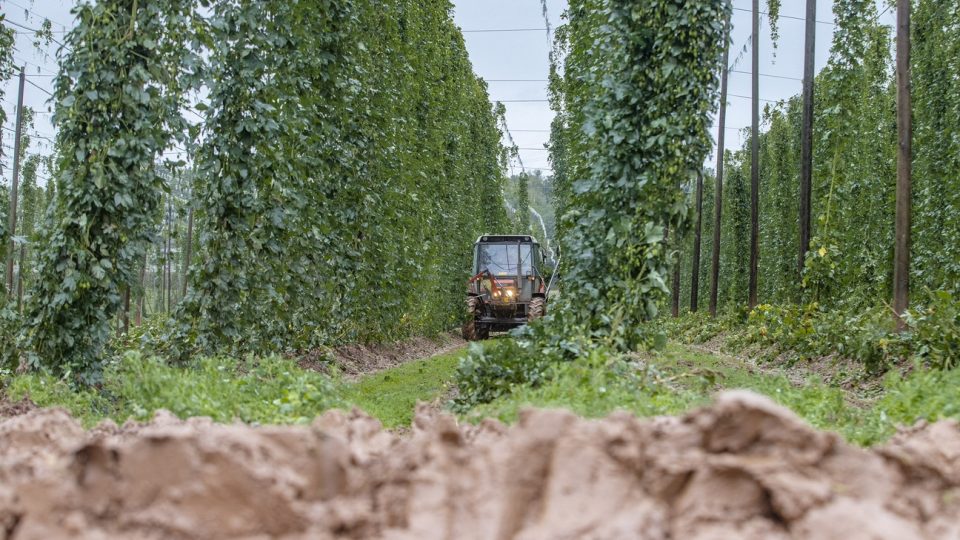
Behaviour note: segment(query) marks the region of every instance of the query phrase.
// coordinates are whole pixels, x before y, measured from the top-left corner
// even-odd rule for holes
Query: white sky
[[[547,100],[548,57],[552,36],[547,36],[539,0],[454,0],[454,20],[463,30],[474,70],[489,83],[491,99],[505,101],[508,125],[519,147],[523,164],[528,168],[548,169],[547,152],[540,150],[548,139],[552,114],[546,101],[512,102],[508,100]],[[779,47],[774,58],[768,23],[763,18],[761,26],[760,74],[789,78],[760,77],[760,98],[772,100],[786,99],[800,91],[802,72],[804,22],[790,17],[804,18],[806,0],[782,0]],[[750,101],[736,96],[750,96],[750,51],[744,49],[751,35],[750,0],[733,0],[733,44],[731,48],[731,64],[743,53],[734,70],[746,73],[731,73],[729,83],[727,148],[735,148],[742,144],[742,136],[737,129],[750,124]],[[53,23],[54,37],[60,40],[73,19],[69,12],[74,0],[0,0],[0,9],[10,22],[36,29],[46,17]],[[15,60],[26,67],[29,81],[48,91],[52,90],[52,73],[56,72],[55,43],[38,52],[28,31],[17,28]],[[52,145],[39,137],[53,138],[54,129],[49,120],[47,94],[27,83],[24,102],[38,112],[31,151],[48,154]],[[2,104],[8,118],[0,137],[4,146],[3,177],[6,184],[10,182],[17,81],[16,77],[2,85],[5,91]],[[817,70],[825,67],[831,44],[833,24],[817,24]],[[562,24],[561,16],[567,5],[566,0],[547,0],[551,27]],[[833,23],[832,0],[818,0],[818,20]],[[893,25],[894,17],[891,9],[880,18],[883,23]],[[474,32],[478,30],[506,30],[510,29],[536,29],[522,32]],[[529,82],[512,82],[517,79],[533,80]],[[715,158],[708,158],[708,164],[712,165]]]
[[[467,47],[476,72],[487,80],[506,79],[546,79],[548,74],[548,56],[550,44],[544,32],[472,33],[472,29],[542,28],[544,24],[539,0],[454,0],[456,22],[465,32]],[[782,0],[778,47],[775,57],[766,16],[761,18],[760,59],[760,98],[778,101],[800,93],[803,67],[805,0]],[[738,148],[745,140],[739,129],[751,124],[750,100],[733,96],[751,96],[751,58],[749,43],[752,33],[751,0],[733,0],[731,66],[741,56],[729,78],[726,148]],[[520,148],[542,148],[548,139],[552,114],[547,103],[506,103],[508,125]],[[546,83],[490,82],[490,93],[493,100],[546,99]],[[832,0],[818,0],[817,19],[827,24],[817,24],[816,70],[826,66],[832,41],[833,25]],[[528,167],[549,167],[546,151],[520,150],[523,164]],[[567,0],[547,0],[552,27],[561,24],[560,16],[567,7]],[[893,26],[895,18],[892,9],[881,17],[880,21]],[[711,134],[716,142],[718,128],[715,124]],[[716,158],[711,155],[707,162],[712,168]],[[879,0],[881,12],[886,9],[884,0]],[[761,11],[765,11],[766,1],[761,0]],[[539,132],[522,132],[523,129],[543,130]]]

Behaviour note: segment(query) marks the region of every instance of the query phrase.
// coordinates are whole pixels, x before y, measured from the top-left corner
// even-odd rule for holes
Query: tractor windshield
[[[518,264],[520,275],[528,275],[533,273],[532,267],[531,244],[479,244],[478,249],[478,271],[489,270],[494,276],[518,275]]]

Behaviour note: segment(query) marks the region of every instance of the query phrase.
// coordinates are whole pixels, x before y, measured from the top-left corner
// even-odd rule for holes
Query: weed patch
[[[341,390],[343,403],[355,406],[380,420],[386,428],[407,427],[411,424],[415,407],[418,401],[429,402],[441,399],[452,387],[452,381],[459,361],[464,352],[463,349],[426,359],[406,363],[394,368],[363,377],[355,383],[345,385]]]
[[[799,385],[785,375],[754,368],[733,357],[693,351],[683,346],[671,345],[661,354],[628,356],[608,354],[598,350],[583,358],[554,366],[550,377],[540,386],[516,385],[507,393],[486,404],[478,405],[462,416],[471,422],[490,416],[508,422],[515,421],[520,410],[526,407],[568,408],[585,417],[602,417],[616,410],[624,410],[642,417],[679,414],[708,403],[714,393],[727,389],[746,389],[763,394],[789,408],[817,428],[837,432],[850,441],[862,445],[872,445],[887,439],[901,426],[909,426],[920,420],[934,421],[944,418],[960,418],[960,405],[952,398],[960,382],[960,372],[917,369],[905,376],[892,374],[885,379],[878,397],[870,400],[851,400],[848,391],[819,380],[813,376]]]
[[[44,373],[30,373],[9,378],[4,390],[11,399],[28,397],[38,405],[64,407],[88,426],[106,418],[121,422],[127,419],[148,420],[157,409],[166,409],[179,417],[205,416],[219,422],[241,421],[251,423],[269,423],[282,424],[307,422],[322,411],[340,404],[330,379],[322,374],[300,369],[294,361],[280,357],[249,358],[241,361],[224,357],[202,358],[183,366],[172,366],[159,359],[145,357],[135,352],[128,352],[117,361],[107,365],[100,388],[75,388],[63,380]]]

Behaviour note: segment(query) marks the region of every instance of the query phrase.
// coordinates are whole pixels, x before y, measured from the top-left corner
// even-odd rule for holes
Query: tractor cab
[[[545,314],[549,285],[546,276],[549,272],[545,264],[546,256],[535,238],[528,235],[485,235],[480,237],[474,245],[472,277],[468,280],[467,293],[467,322],[463,328],[464,339],[486,339],[491,331],[509,330],[541,317]]]

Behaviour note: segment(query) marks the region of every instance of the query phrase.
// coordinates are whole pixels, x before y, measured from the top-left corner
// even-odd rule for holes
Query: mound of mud
[[[0,421],[0,538],[22,539],[99,538],[160,539],[308,538],[445,539],[715,539],[742,538],[891,539],[960,537],[960,428],[954,421],[918,426],[873,450],[850,447],[837,436],[812,429],[787,410],[751,393],[722,393],[712,405],[679,418],[637,419],[623,413],[592,422],[558,411],[527,411],[515,427],[487,421],[479,426],[458,426],[451,417],[421,410],[410,436],[402,438],[381,430],[379,423],[360,413],[330,412],[307,427],[257,427],[215,424],[203,419],[179,420],[161,413],[150,424],[102,425],[87,433],[63,411],[36,409]]]

